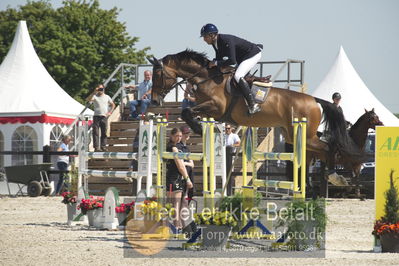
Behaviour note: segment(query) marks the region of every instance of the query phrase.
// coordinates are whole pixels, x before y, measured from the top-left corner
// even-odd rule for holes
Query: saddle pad
[[[265,82],[254,81],[253,84],[254,85],[261,87],[272,87],[272,82],[264,83]]]
[[[254,82],[251,89],[251,93],[255,96],[254,97],[256,103],[261,103],[265,102],[266,99],[268,95],[270,88],[271,87],[267,87],[257,86],[259,85],[255,84],[259,82]],[[265,83],[260,83],[263,84]]]
[[[251,92],[254,96],[256,104],[257,103],[262,103],[265,101],[271,86],[271,82],[267,83],[257,82],[253,82],[253,84],[251,88]],[[232,95],[233,97],[236,96],[242,97],[242,93],[235,87],[232,87],[231,82],[231,78],[230,76],[226,83],[225,90],[226,90],[228,94]],[[265,84],[269,84],[266,87]]]

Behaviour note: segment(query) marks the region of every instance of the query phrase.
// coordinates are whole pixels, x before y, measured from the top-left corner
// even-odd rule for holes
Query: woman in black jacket
[[[166,189],[170,192],[172,199],[174,208],[176,212],[176,217],[174,221],[174,224],[177,229],[182,229],[182,223],[180,215],[180,211],[184,201],[183,194],[187,188],[189,189],[193,187],[193,185],[189,177],[183,160],[175,158],[176,159],[169,159],[166,166],[167,170],[166,175]],[[182,136],[181,130],[177,128],[173,128],[167,145],[166,152],[180,152],[177,147],[177,143],[181,142]]]

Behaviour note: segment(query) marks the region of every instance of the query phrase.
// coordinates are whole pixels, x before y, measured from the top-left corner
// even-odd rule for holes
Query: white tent
[[[30,38],[25,21],[20,21],[18,25],[14,39],[10,49],[7,55],[0,66],[0,150],[15,150],[15,145],[24,145],[15,143],[30,137],[31,150],[41,150],[44,145],[49,145],[52,133],[60,135],[85,107],[68,95],[54,80],[45,68],[36,53]],[[10,156],[6,156],[0,164],[11,165]],[[53,133],[56,126],[58,128],[55,131],[60,133]],[[87,114],[91,114],[92,110],[88,110]]]
[[[341,46],[335,61],[329,71],[320,84],[312,94],[314,96],[328,101],[332,101],[332,94],[335,92],[339,92],[342,96],[341,104],[346,120],[354,124],[361,115],[365,113],[364,109],[370,110],[374,108],[381,121],[387,126],[399,126],[399,119],[388,110],[374,95],[366,86],[350,62],[342,46]]]

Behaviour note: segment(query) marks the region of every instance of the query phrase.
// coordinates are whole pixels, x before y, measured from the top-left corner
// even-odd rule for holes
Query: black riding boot
[[[244,96],[244,97],[246,100],[248,106],[248,110],[250,114],[253,114],[261,110],[258,104],[256,104],[253,96],[250,89],[249,85],[245,80],[244,78],[240,78],[238,85],[240,90]]]

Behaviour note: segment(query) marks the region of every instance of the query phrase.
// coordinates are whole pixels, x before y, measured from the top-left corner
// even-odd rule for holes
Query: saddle
[[[269,75],[265,77],[259,77],[249,74],[248,74],[243,78],[247,81],[251,88],[251,92],[254,96],[255,102],[259,104],[264,102],[266,100],[270,87],[272,87],[272,82],[270,81],[271,75]],[[226,83],[226,85],[225,89],[227,93],[233,96],[242,96],[242,94],[238,88],[238,84],[237,83],[233,77],[233,75],[231,75]]]
[[[248,74],[243,78],[250,84],[256,82],[265,83],[265,86],[271,87],[272,85],[268,83],[271,83],[270,79],[271,77],[271,75],[269,75],[265,77],[259,77],[254,75],[255,73],[253,74]]]

